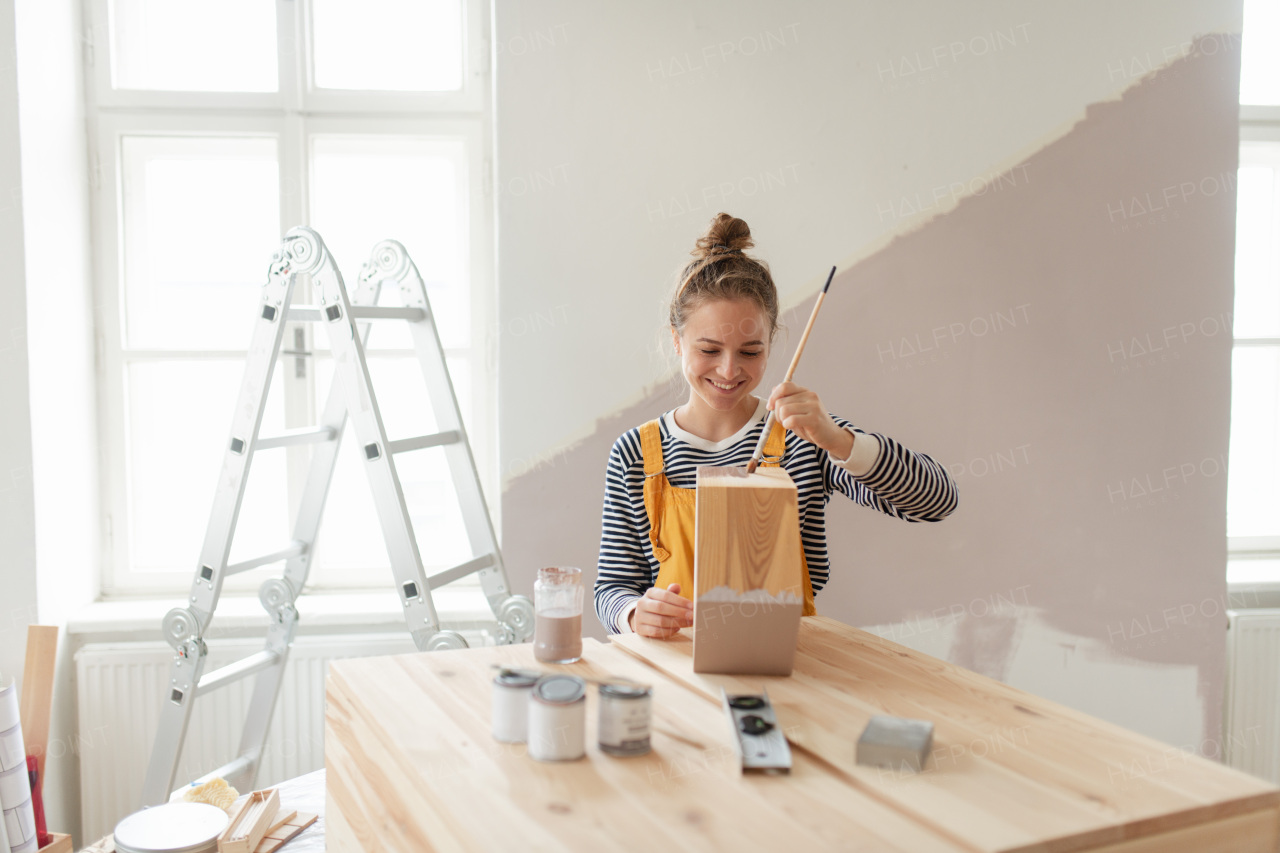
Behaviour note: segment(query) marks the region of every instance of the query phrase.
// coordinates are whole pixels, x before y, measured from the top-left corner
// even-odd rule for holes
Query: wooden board
[[[318,816],[314,814],[291,812],[286,819],[278,821],[263,837],[253,853],[273,853],[295,837],[317,820]]]
[[[780,468],[760,468],[748,476],[743,468],[702,466],[697,471],[695,562],[695,597],[717,587],[727,587],[739,593],[761,589],[774,596],[784,592],[803,600],[803,581],[796,487],[788,474]]]
[[[796,487],[788,474],[780,468],[761,468],[748,476],[743,468],[703,467],[697,472],[694,586],[694,667],[697,672],[789,674],[791,670],[804,593]]]
[[[20,704],[20,714],[24,745],[27,755],[35,756],[40,780],[45,779],[45,759],[47,748],[59,629],[55,626],[29,625]]]
[[[742,776],[728,725],[720,708],[621,650],[587,639],[581,662],[565,666],[539,666],[526,645],[335,661],[329,671],[326,710],[326,840],[328,851],[399,850],[603,850],[849,849],[950,853],[968,849],[937,830],[917,823],[856,790],[823,762],[801,752],[789,777]],[[626,677],[653,683],[653,752],[628,759],[607,756],[596,747],[596,690],[588,690],[586,759],[564,763],[539,763],[527,757],[524,745],[497,744],[489,734],[493,663],[575,673],[590,678]]]
[[[721,686],[732,692],[756,692],[766,686],[795,753],[817,756],[856,789],[905,817],[947,832],[970,849],[986,851],[1042,850],[1050,852],[1101,849],[1167,833],[1215,833],[1201,828],[1216,824],[1230,826],[1239,850],[1276,850],[1280,835],[1266,815],[1280,806],[1280,789],[1263,781],[821,616],[802,619],[796,666],[791,678],[695,674],[687,631],[667,642],[616,634],[613,642],[701,694],[709,704],[718,704]],[[919,774],[858,766],[854,761],[856,739],[874,713],[934,721],[934,747],[925,771]]]
[[[44,847],[40,847],[38,853],[72,853],[73,849],[72,838],[69,834],[50,833],[51,839],[50,843]]]

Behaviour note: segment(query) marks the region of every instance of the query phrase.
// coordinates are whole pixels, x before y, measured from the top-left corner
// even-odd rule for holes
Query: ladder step
[[[432,447],[458,443],[463,439],[460,431],[450,430],[443,432],[411,438],[389,441],[388,446],[389,451],[394,454]]]
[[[434,589],[494,565],[495,561],[493,554],[486,554],[427,578],[430,589]]]
[[[401,319],[417,322],[423,320],[427,315],[425,309],[412,307],[352,306],[350,315],[355,319],[372,320]],[[290,305],[288,313],[288,320],[302,322],[336,321],[341,315],[337,305],[322,306]]]
[[[254,569],[261,566],[280,561],[304,554],[308,550],[305,542],[296,541],[279,551],[227,566],[224,572],[224,576],[230,576]]]
[[[255,444],[255,449],[259,450],[312,443],[332,441],[337,437],[337,432],[334,428],[326,426],[305,428],[286,431],[274,436],[260,437]]]
[[[264,650],[241,660],[220,668],[203,676],[196,687],[198,696],[280,663],[281,657],[277,652]]]
[[[246,754],[238,757],[205,775],[193,781],[192,785],[196,786],[204,784],[218,778],[229,779],[249,771],[256,762],[256,756]]]

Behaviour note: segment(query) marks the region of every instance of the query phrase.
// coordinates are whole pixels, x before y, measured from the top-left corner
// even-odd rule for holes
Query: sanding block
[[[924,768],[931,748],[934,727],[932,722],[882,715],[872,717],[858,741],[856,751],[856,764],[919,772]]]

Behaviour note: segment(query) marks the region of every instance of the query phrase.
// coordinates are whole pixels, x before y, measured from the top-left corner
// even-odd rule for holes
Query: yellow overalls
[[[665,474],[659,420],[653,420],[640,427],[640,435],[645,477],[643,495],[650,528],[649,536],[654,554],[660,565],[656,586],[665,590],[670,583],[679,583],[682,597],[692,600],[694,588],[695,489],[672,487]],[[785,428],[775,421],[764,449],[763,467],[779,467],[785,448]],[[804,616],[815,615],[814,597],[802,543],[801,550],[801,563],[804,575]]]

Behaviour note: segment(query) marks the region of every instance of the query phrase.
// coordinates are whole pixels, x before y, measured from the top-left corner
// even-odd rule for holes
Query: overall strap
[[[660,544],[660,526],[663,513],[663,498],[667,479],[663,476],[664,467],[659,420],[653,419],[640,427],[641,446],[645,477],[643,488],[644,503],[650,527],[649,537],[655,557],[661,562],[670,557],[670,552]]]
[[[645,475],[649,477],[661,472],[664,466],[664,462],[661,444],[661,436],[659,420],[655,419],[646,423],[640,427],[641,448]]]

